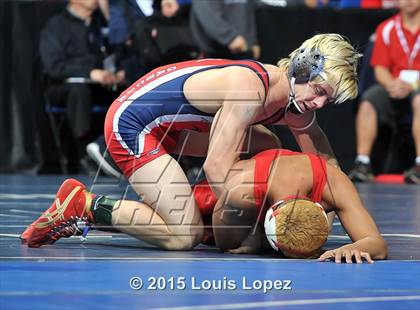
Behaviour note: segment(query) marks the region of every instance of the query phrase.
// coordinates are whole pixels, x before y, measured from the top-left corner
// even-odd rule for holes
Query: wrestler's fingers
[[[245,254],[250,253],[250,248],[245,246],[241,246],[241,247],[234,249],[232,249],[228,250],[228,253],[235,254]]]
[[[353,263],[352,259],[352,255],[353,256],[351,251],[350,250],[347,250],[343,251],[343,258],[344,256],[347,264],[351,264]]]
[[[334,252],[331,250],[324,252],[318,259],[318,261],[325,261],[333,257],[334,257]]]
[[[341,264],[340,263],[342,262],[343,252],[342,250],[339,250],[335,251],[335,263]]]
[[[365,252],[361,252],[361,257],[362,257],[369,263],[374,263],[374,262],[371,257],[369,253]]]
[[[362,259],[360,253],[360,251],[355,250],[357,251],[352,251],[352,253],[355,258],[357,264],[361,264],[362,263]]]

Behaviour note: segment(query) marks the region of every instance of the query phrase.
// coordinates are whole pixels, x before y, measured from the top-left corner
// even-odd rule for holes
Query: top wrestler
[[[134,220],[153,225],[126,225],[122,230],[132,235],[144,236],[144,240],[165,249],[190,249],[202,240],[203,231],[200,213],[191,196],[191,188],[183,171],[176,160],[168,154],[196,155],[207,156],[204,167],[207,178],[212,185],[222,183],[244,148],[251,155],[266,149],[279,147],[280,141],[262,124],[287,124],[292,131],[303,151],[321,154],[333,161],[333,153],[327,139],[317,124],[314,111],[333,101],[339,103],[357,96],[356,69],[359,55],[347,41],[337,34],[320,34],[306,41],[286,59],[280,60],[278,67],[251,61],[232,61],[209,59],[179,63],[158,68],[141,78],[121,94],[108,111],[105,123],[105,135],[109,152],[134,189],[143,199],[143,203],[134,204],[125,201],[119,205],[121,209],[120,216],[130,223]],[[213,187],[215,194],[220,195],[219,187]],[[148,235],[160,236],[148,239]]]

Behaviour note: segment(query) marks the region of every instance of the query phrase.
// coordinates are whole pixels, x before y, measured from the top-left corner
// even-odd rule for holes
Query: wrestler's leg
[[[176,161],[170,156],[166,154],[157,158],[135,171],[129,179],[131,186],[143,199],[145,203],[123,200],[118,202],[112,210],[112,225],[120,231],[157,246],[171,250],[184,250],[191,249],[201,241],[203,230],[202,219],[191,192],[191,188],[183,171]]]

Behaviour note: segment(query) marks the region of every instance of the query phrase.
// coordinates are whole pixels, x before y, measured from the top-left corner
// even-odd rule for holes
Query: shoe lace
[[[48,235],[49,239],[54,242],[63,237],[67,238],[73,236],[81,236],[81,241],[85,241],[87,234],[91,227],[87,217],[71,216],[69,220],[63,222],[58,225],[55,225],[50,231]]]

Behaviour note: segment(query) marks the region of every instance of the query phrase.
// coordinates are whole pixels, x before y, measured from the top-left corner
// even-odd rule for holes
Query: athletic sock
[[[356,160],[356,162],[361,162],[363,164],[370,164],[370,157],[367,155],[357,155]]]
[[[112,212],[114,207],[117,202],[117,200],[110,199],[105,196],[97,196],[93,199],[92,204],[91,211],[94,219],[96,223],[104,225],[108,225],[111,226],[112,224]]]
[[[420,156],[417,156],[415,159],[415,164],[418,166],[420,166]]]

